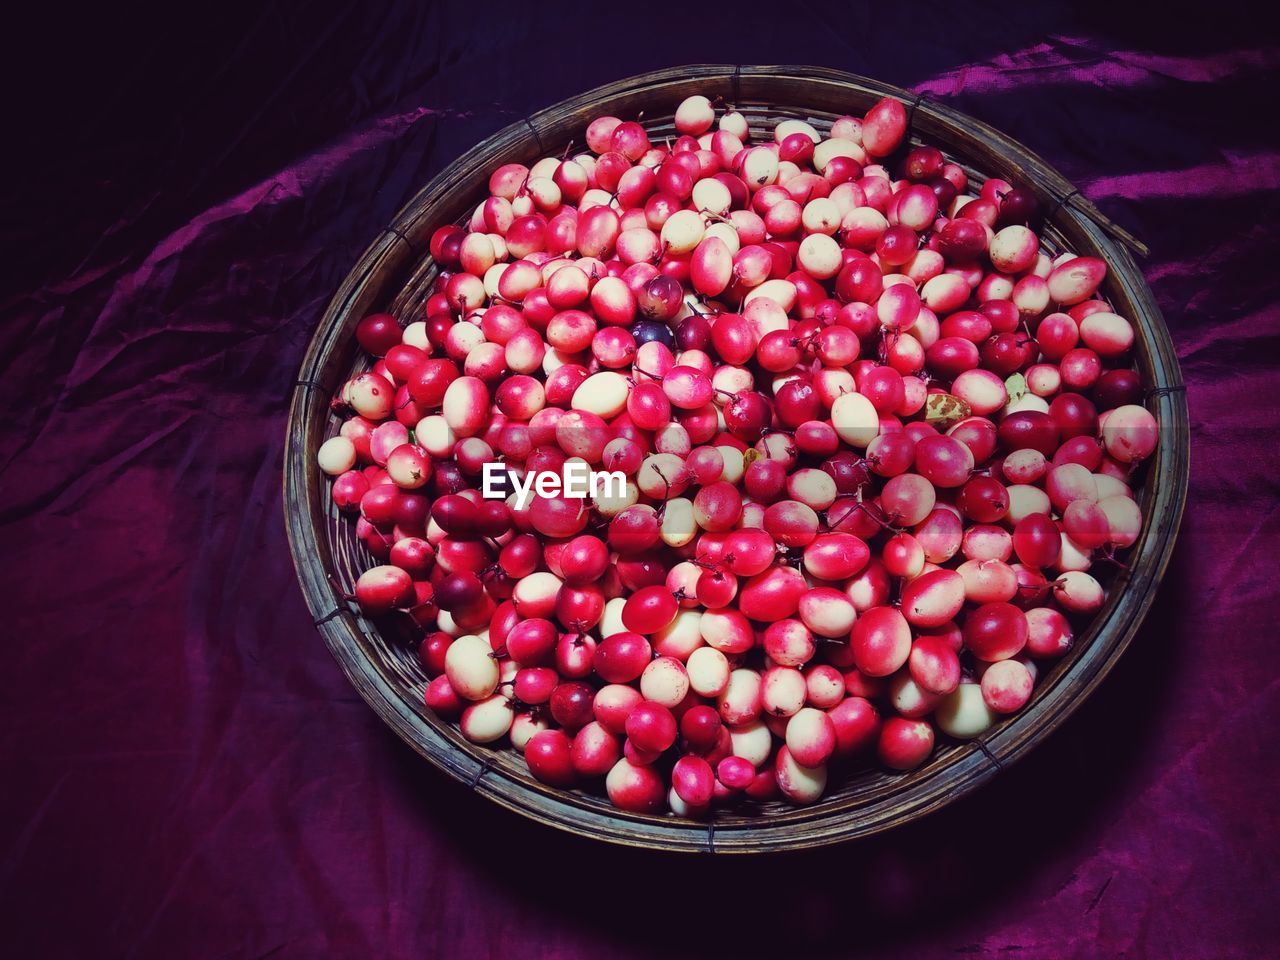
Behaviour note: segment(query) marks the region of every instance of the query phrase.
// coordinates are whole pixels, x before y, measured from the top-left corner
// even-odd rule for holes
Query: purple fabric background
[[[1280,91],[1276,37],[1236,9],[1129,22],[1117,6],[914,4],[851,9],[804,0],[767,17],[681,4],[435,8],[420,4],[328,18],[320,5],[265,3],[244,12],[159,7],[144,17],[112,8],[13,29],[7,79],[0,350],[0,566],[6,571],[5,668],[0,673],[0,953],[45,958],[794,956],[937,957],[1257,957],[1277,954],[1277,879],[1277,602],[1276,357],[1280,355],[1280,147],[1267,113]],[[1192,490],[1179,546],[1155,611],[1119,667],[1062,732],[990,786],[937,816],[879,839],[810,854],[763,859],[672,859],[591,844],[525,822],[477,799],[413,756],[352,692],[309,622],[287,550],[279,501],[283,428],[293,376],[318,315],[359,252],[424,181],[488,133],[566,95],[642,70],[693,61],[828,64],[928,92],[1030,144],[1152,247],[1147,271],[1182,355],[1194,431]]]

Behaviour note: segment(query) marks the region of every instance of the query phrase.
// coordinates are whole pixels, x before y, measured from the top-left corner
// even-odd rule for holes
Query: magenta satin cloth
[[[47,87],[17,108],[30,145],[6,181],[0,379],[5,418],[0,510],[7,664],[0,673],[1,953],[39,958],[582,957],[1261,957],[1278,953],[1277,725],[1280,721],[1275,423],[1280,327],[1280,145],[1262,112],[1276,99],[1280,55],[1265,26],[1226,10],[1127,25],[1112,4],[1095,11],[914,5],[871,12],[802,2],[768,20],[704,8],[590,5],[592,21],[521,7],[494,18],[477,5],[323,17],[322,11],[274,4],[179,27],[172,14],[143,30],[105,18],[60,57]],[[326,303],[360,252],[427,179],[487,134],[567,95],[646,69],[691,62],[817,62],[909,86],[984,120],[1037,150],[1152,248],[1146,268],[1183,360],[1193,426],[1193,478],[1181,540],[1154,612],[1116,671],[1057,735],[984,789],[925,821],[867,842],[782,858],[674,858],[591,844],[527,822],[475,797],[410,753],[351,690],[312,626],[286,548],[280,494],[285,411],[303,349]],[[690,27],[660,32],[644,22],[662,12],[692,17]]]

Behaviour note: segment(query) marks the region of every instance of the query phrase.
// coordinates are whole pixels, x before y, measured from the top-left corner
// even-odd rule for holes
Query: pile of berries
[[[1089,572],[1138,540],[1144,522],[1131,485],[1135,466],[1155,450],[1158,431],[1132,363],[1135,329],[1099,296],[1105,262],[1043,249],[1035,194],[994,178],[973,189],[964,171],[932,146],[906,144],[907,113],[896,99],[835,121],[826,135],[800,119],[752,132],[741,114],[695,95],[678,106],[676,140],[653,144],[641,124],[603,116],[589,123],[583,153],[498,167],[469,222],[438,228],[429,247],[440,272],[423,312],[405,325],[386,313],[363,318],[355,336],[375,362],[333,398],[342,428],[318,450],[337,508],[350,514],[371,559],[353,594],[370,618],[409,617],[419,633],[426,705],[476,743],[511,743],[542,783],[604,791],[619,809],[701,816],[742,796],[810,804],[824,792],[830,771],[874,764],[909,771],[930,757],[937,735],[971,739],[1027,703],[1044,664],[1069,651],[1075,632],[1104,605],[1104,586]],[[562,493],[482,497],[484,466],[497,461],[519,478],[580,468],[623,475],[585,499]]]

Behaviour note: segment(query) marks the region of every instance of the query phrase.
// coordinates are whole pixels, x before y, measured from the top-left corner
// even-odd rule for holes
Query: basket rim
[[[881,832],[945,806],[976,789],[1060,727],[1110,671],[1130,643],[1150,607],[1173,552],[1187,495],[1189,435],[1186,399],[1175,349],[1153,294],[1126,247],[1146,249],[1100,214],[1061,174],[1026,147],[980,121],[909,91],[843,71],[803,66],[690,65],[640,74],[601,86],[541,110],[498,131],[433,177],[366,249],[331,300],[308,344],[288,413],[283,488],[286,529],[302,591],[318,629],[349,681],[397,735],[433,764],[503,807],[569,832],[622,845],[677,851],[754,852],[804,849]],[[606,101],[678,88],[692,82],[729,87],[736,103],[744,89],[796,83],[825,85],[866,96],[892,96],[909,105],[912,118],[940,124],[961,141],[985,140],[1035,189],[1058,202],[1048,221],[1065,223],[1107,260],[1109,286],[1118,285],[1124,299],[1142,308],[1133,312],[1152,387],[1147,404],[1160,422],[1161,440],[1144,489],[1144,530],[1133,550],[1129,570],[1115,581],[1106,605],[1090,628],[1093,638],[1066,670],[1037,692],[1034,706],[999,723],[983,738],[892,781],[880,797],[865,805],[876,817],[858,817],[858,803],[841,810],[833,799],[775,816],[698,820],[624,813],[592,797],[518,781],[492,765],[493,751],[441,735],[371,661],[359,639],[374,629],[341,599],[320,559],[326,556],[325,534],[312,501],[315,451],[306,445],[308,426],[324,399],[315,378],[323,362],[342,346],[342,326],[371,302],[385,303],[393,294],[375,286],[380,270],[396,275],[422,257],[423,236],[437,224],[423,222],[422,206],[447,195],[477,169],[490,169],[518,140],[537,142],[576,112]]]

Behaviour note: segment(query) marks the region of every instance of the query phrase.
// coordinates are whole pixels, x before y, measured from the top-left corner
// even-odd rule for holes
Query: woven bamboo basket
[[[559,829],[620,844],[672,851],[746,853],[807,848],[874,834],[937,810],[988,781],[1059,727],[1111,669],[1138,630],[1166,569],[1184,508],[1189,467],[1188,413],[1176,353],[1156,303],[1130,252],[1147,253],[1141,243],[1112,223],[1053,168],[1021,145],[975,119],[908,91],[838,71],[808,67],[698,65],[630,77],[548,108],[493,135],[433,179],[372,242],[334,297],[305,352],[288,419],[284,480],[285,515],[293,556],[314,623],[352,685],[397,734],[440,769],[498,804]],[[1046,672],[1026,709],[999,723],[978,741],[941,744],[927,764],[905,775],[873,770],[834,775],[822,801],[801,809],[779,802],[727,808],[707,820],[624,813],[590,792],[553,789],[534,780],[516,751],[474,745],[422,705],[426,680],[408,635],[366,619],[342,597],[371,561],[354,536],[354,523],[332,509],[326,480],[314,465],[317,448],[340,426],[327,404],[342,382],[368,363],[359,357],[353,334],[356,323],[369,312],[387,310],[406,322],[419,317],[437,271],[427,251],[430,233],[441,224],[463,221],[486,193],[488,173],[499,164],[561,154],[572,141],[579,149],[588,120],[602,113],[641,121],[656,142],[675,133],[671,118],[678,103],[693,93],[722,98],[740,110],[758,133],[786,118],[804,118],[823,131],[840,115],[860,115],[884,95],[901,99],[910,113],[909,139],[938,146],[965,169],[974,185],[992,175],[1033,189],[1049,214],[1042,236],[1047,246],[1100,257],[1111,267],[1102,294],[1136,326],[1136,363],[1148,390],[1146,402],[1162,428],[1158,453],[1144,467],[1140,500],[1147,523],[1127,562],[1108,583],[1108,602],[1065,658]]]

